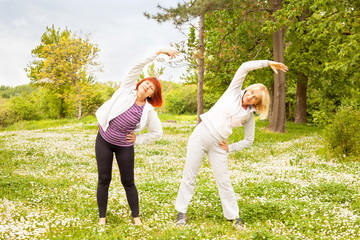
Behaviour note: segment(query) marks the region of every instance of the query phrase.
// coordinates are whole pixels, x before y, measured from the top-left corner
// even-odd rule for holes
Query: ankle
[[[99,218],[98,223],[100,225],[106,225],[106,218]]]
[[[134,225],[141,225],[142,223],[140,217],[135,217],[134,220]]]

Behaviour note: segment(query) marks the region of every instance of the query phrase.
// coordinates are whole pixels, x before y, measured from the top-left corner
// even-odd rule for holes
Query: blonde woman
[[[242,85],[248,72],[257,69],[270,66],[275,73],[279,70],[285,72],[289,69],[282,63],[265,60],[245,62],[240,66],[228,88],[212,108],[207,112],[201,116],[202,121],[194,130],[188,141],[186,161],[180,186],[176,201],[175,207],[178,212],[177,219],[177,225],[185,225],[187,221],[186,213],[189,204],[194,194],[195,182],[198,171],[204,155],[206,152],[213,170],[217,185],[222,205],[224,217],[228,220],[235,220],[234,227],[242,227],[242,222],[239,216],[239,209],[233,188],[230,179],[228,168],[228,156],[229,152],[239,151],[247,147],[251,146],[254,140],[255,128],[255,123],[254,112],[258,113],[261,119],[266,119],[268,112],[270,99],[268,90],[264,85],[259,83],[250,86],[242,91]],[[228,145],[226,141],[231,134],[233,128],[244,126],[245,137],[241,141]]]

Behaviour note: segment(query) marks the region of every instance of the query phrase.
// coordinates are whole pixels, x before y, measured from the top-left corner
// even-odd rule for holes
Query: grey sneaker
[[[183,213],[179,212],[177,216],[177,224],[178,226],[185,225],[186,225],[187,221],[187,218],[185,213]]]
[[[244,229],[244,227],[242,223],[242,220],[240,218],[236,218],[235,221],[234,226],[233,224],[234,228],[237,228],[235,229],[240,230]]]

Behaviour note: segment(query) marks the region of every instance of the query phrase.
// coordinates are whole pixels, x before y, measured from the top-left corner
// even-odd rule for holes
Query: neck
[[[139,106],[143,106],[146,102],[144,98],[144,100],[139,100],[138,97],[135,101],[135,104]]]
[[[246,111],[248,106],[246,103],[245,105],[243,100],[244,96],[243,95],[242,100],[242,106]],[[245,92],[246,92],[246,91],[245,90]],[[245,94],[244,93],[244,95],[245,95]]]
[[[136,101],[139,102],[143,102],[141,103],[145,102],[146,96],[145,96],[141,94],[140,95],[138,91],[137,93],[137,96]]]

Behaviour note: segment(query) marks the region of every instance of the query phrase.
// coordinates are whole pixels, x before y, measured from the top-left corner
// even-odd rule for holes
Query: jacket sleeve
[[[148,144],[160,139],[163,133],[161,123],[155,110],[151,110],[148,114],[149,114],[147,122],[147,125],[148,133],[140,134],[136,135],[135,145],[144,144]]]
[[[268,61],[266,60],[257,60],[253,61],[249,61],[244,63],[239,67],[232,80],[230,84],[228,89],[241,89],[246,76],[250,71],[266,67],[268,66]]]
[[[154,51],[136,62],[136,63],[130,70],[123,79],[120,87],[123,88],[135,88],[137,81],[145,65],[151,62],[155,59],[157,55],[155,51]]]
[[[244,139],[240,141],[229,145],[229,152],[232,152],[239,151],[247,147],[249,147],[253,144],[254,140],[255,132],[255,119],[254,114],[251,114],[251,115],[248,121],[245,123],[244,128],[245,135]]]

